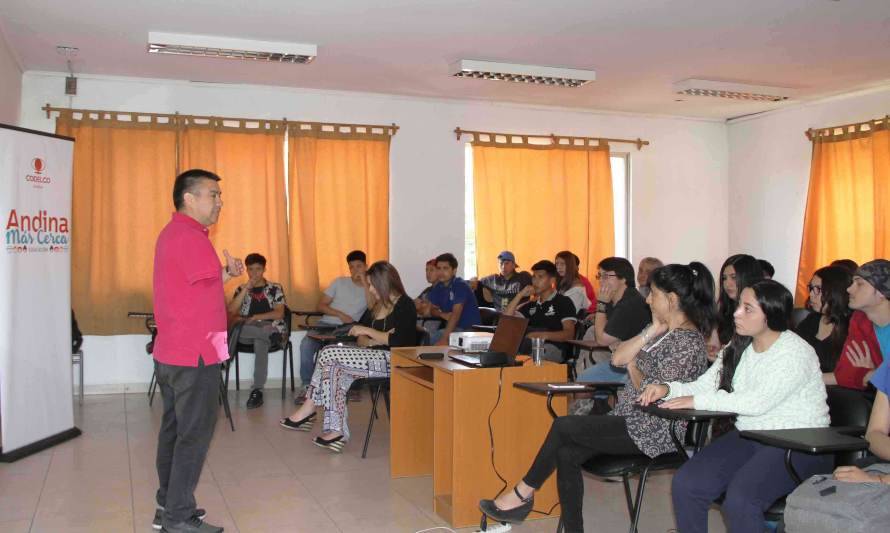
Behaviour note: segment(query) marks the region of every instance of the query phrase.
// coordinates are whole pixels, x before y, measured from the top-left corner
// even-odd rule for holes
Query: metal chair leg
[[[282,351],[282,374],[281,395],[281,399],[284,401],[285,397],[287,378],[286,379],[287,372],[287,348],[285,347]]]
[[[154,396],[156,391],[158,387],[157,374],[156,370],[153,372],[149,387],[148,395],[149,399],[149,406],[152,406]]]
[[[635,506],[634,504],[635,510],[632,523],[629,532],[632,533],[637,533],[639,521],[641,516],[642,502],[644,494],[645,486],[650,469],[648,465],[640,474],[640,478],[638,483]]]
[[[223,378],[220,375],[220,399],[223,406],[226,417],[229,419],[231,430],[235,432],[235,428],[228,399],[227,392]]]
[[[362,452],[362,458],[366,458],[367,450],[374,423],[376,416],[376,405],[379,398],[382,386],[378,384],[374,389],[372,393],[372,405],[371,414]]]
[[[289,359],[290,367],[290,376],[291,392],[295,392],[295,375],[294,371],[293,348],[293,344],[288,340],[287,346],[287,350]]]
[[[234,356],[235,367],[236,377],[236,391],[240,391],[240,374],[239,355],[237,352]]]

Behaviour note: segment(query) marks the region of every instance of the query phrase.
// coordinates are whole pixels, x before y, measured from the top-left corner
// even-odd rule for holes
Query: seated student
[[[773,279],[775,273],[775,269],[771,263],[763,259],[757,259],[758,262],[761,268],[762,273],[764,279]]]
[[[531,276],[526,272],[517,271],[518,266],[513,253],[505,250],[498,254],[499,273],[486,276],[480,279],[474,278],[468,281],[472,289],[476,291],[478,286],[481,286],[485,299],[491,302],[496,311],[503,312],[515,295],[525,287],[531,284]]]
[[[549,361],[562,362],[564,343],[573,338],[577,321],[575,308],[570,299],[556,291],[554,284],[557,274],[556,266],[551,261],[543,260],[532,265],[532,285],[524,287],[511,301],[503,313],[509,315],[521,315],[529,320],[527,339],[540,338],[545,340],[543,357]],[[525,341],[520,351],[527,352],[531,342]],[[529,302],[522,303],[526,298],[531,298]]]
[[[733,412],[738,414],[734,429],[716,439],[683,465],[673,477],[672,492],[677,529],[685,533],[707,532],[708,507],[725,492],[722,508],[728,531],[749,532],[764,531],[764,513],[775,500],[791,492],[796,486],[784,465],[784,450],[741,438],[738,432],[748,430],[828,427],[829,420],[825,389],[816,353],[808,343],[788,329],[793,303],[792,295],[784,286],[772,280],[760,280],[742,290],[735,316],[736,332],[731,343],[723,349],[716,363],[692,384],[675,381],[648,385],[639,398],[644,406],[663,398],[667,400],[660,407],[672,409],[692,409]],[[831,470],[832,457],[793,452],[791,461],[802,478]]]
[[[495,500],[481,500],[480,507],[485,514],[497,520],[520,523],[532,510],[535,492],[556,469],[557,487],[566,532],[584,532],[582,520],[583,483],[581,465],[597,455],[619,455],[642,454],[653,457],[675,450],[669,431],[670,421],[642,412],[635,406],[642,387],[665,381],[692,381],[706,370],[706,354],[702,331],[710,331],[716,318],[713,277],[703,264],[693,263],[689,265],[670,265],[657,269],[653,274],[652,292],[649,297],[653,316],[653,323],[640,334],[621,344],[614,354],[617,361],[631,368],[632,381],[621,393],[615,409],[607,415],[563,416],[555,420],[528,473],[511,491],[506,491]],[[680,425],[678,437],[682,440],[686,427]]]
[[[590,305],[590,301],[587,296],[586,290],[580,279],[578,268],[577,256],[569,251],[562,251],[557,253],[554,262],[556,266],[558,275],[557,282],[557,289],[559,293],[564,295],[571,299],[575,307],[576,311],[587,310]]]
[[[422,290],[420,294],[414,299],[415,308],[418,315],[418,321],[417,325],[431,335],[435,331],[441,328],[442,321],[438,319],[423,319],[424,310],[429,303],[429,293],[438,281],[438,271],[436,267],[436,261],[434,257],[425,263],[425,275],[428,286]]]
[[[456,276],[458,263],[454,255],[450,253],[444,253],[436,257],[436,263],[439,279],[438,283],[432,288],[428,295],[428,304],[423,307],[423,316],[445,319],[446,323],[441,329],[431,333],[430,340],[431,344],[447,346],[452,332],[469,330],[473,325],[481,324],[481,318],[478,306],[472,290],[464,280]]]
[[[227,308],[229,314],[242,317],[243,322],[237,342],[253,345],[255,354],[255,360],[252,390],[246,404],[247,410],[259,407],[264,403],[262,390],[267,379],[268,369],[268,353],[273,341],[273,337],[290,335],[283,320],[285,303],[284,293],[280,284],[267,281],[264,277],[267,262],[266,258],[257,253],[251,253],[245,259],[248,280],[237,288]]]
[[[339,453],[350,436],[347,423],[347,393],[355,379],[390,376],[390,347],[412,346],[416,344],[416,310],[411,300],[406,294],[399,275],[394,266],[384,261],[377,261],[368,270],[369,291],[374,298],[373,308],[364,315],[362,323],[351,328],[349,334],[358,337],[357,346],[328,345],[319,352],[318,361],[310,383],[305,392],[305,400],[301,407],[288,417],[281,420],[280,425],[286,429],[307,431],[312,428],[316,407],[324,408],[323,434],[313,441],[317,445]]]
[[[636,289],[634,283],[635,276],[633,266],[626,258],[610,257],[599,262],[597,278],[600,282],[600,292],[593,326],[587,332],[584,338],[593,340],[600,346],[609,347],[635,336],[649,323],[651,315],[645,300]],[[581,372],[578,381],[626,382],[627,377],[626,369],[612,366],[605,360]]]
[[[639,263],[637,273],[637,286],[640,293],[644,298],[648,297],[650,284],[649,279],[652,272],[657,268],[658,268],[664,265],[658,258],[650,257],[644,257]]]
[[[353,250],[346,256],[346,260],[350,275],[336,278],[322,295],[317,307],[319,311],[326,314],[317,322],[321,325],[339,325],[357,322],[368,307],[368,289],[366,285],[365,273],[367,269],[366,254],[359,250]],[[309,385],[313,374],[315,363],[315,354],[322,347],[322,342],[305,335],[300,344],[300,376],[303,388]],[[302,400],[302,394],[298,394],[296,400]]]
[[[853,277],[853,282],[848,289],[850,308],[856,310],[851,318],[849,331],[842,355],[835,370],[835,374],[838,384],[850,388],[865,389],[876,368],[890,355],[890,260],[878,259],[861,265]]]
[[[797,325],[794,331],[810,344],[816,351],[823,374],[823,381],[827,384],[837,384],[834,371],[840,357],[846,338],[852,312],[848,306],[848,296],[847,289],[852,281],[852,277],[844,268],[828,266],[818,269],[813,275],[808,285],[809,298],[806,305],[812,312]]]
[[[596,294],[593,286],[589,279],[580,273],[581,262],[580,258],[573,253],[574,260],[578,271],[577,276],[578,279],[584,287],[587,299],[590,303],[586,309],[589,317],[592,317],[595,312],[597,301]]]
[[[733,315],[738,305],[738,296],[744,288],[763,278],[762,268],[757,260],[752,256],[744,254],[737,254],[729,257],[723,264],[721,268],[720,289],[718,300],[718,313],[720,317],[717,330],[720,345],[725,345],[732,339],[734,331],[734,320]]]

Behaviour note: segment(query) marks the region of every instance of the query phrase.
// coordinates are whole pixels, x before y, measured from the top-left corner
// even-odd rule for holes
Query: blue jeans
[[[613,366],[607,362],[602,362],[584,370],[578,377],[578,381],[601,382],[614,382],[627,383],[629,379],[626,369]]]
[[[300,347],[300,378],[303,386],[307,386],[311,381],[315,365],[315,355],[322,346],[322,342],[312,339],[307,335],[301,340]]]

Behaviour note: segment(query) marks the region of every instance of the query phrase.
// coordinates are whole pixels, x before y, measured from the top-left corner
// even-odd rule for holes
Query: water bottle
[[[536,366],[541,366],[543,361],[544,349],[544,339],[540,338],[531,338],[532,346],[532,358]]]

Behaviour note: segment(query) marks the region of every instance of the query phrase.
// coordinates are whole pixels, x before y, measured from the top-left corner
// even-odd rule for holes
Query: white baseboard
[[[147,394],[149,382],[142,383],[103,384],[101,385],[86,385],[84,392],[84,396],[93,395],[121,394],[134,393],[142,393]],[[282,379],[268,379],[264,389],[280,389],[282,385]],[[252,379],[240,379],[240,390],[250,392],[250,388],[252,384]],[[228,390],[236,390],[234,376],[231,375]],[[75,384],[74,392],[77,394],[79,390]]]

